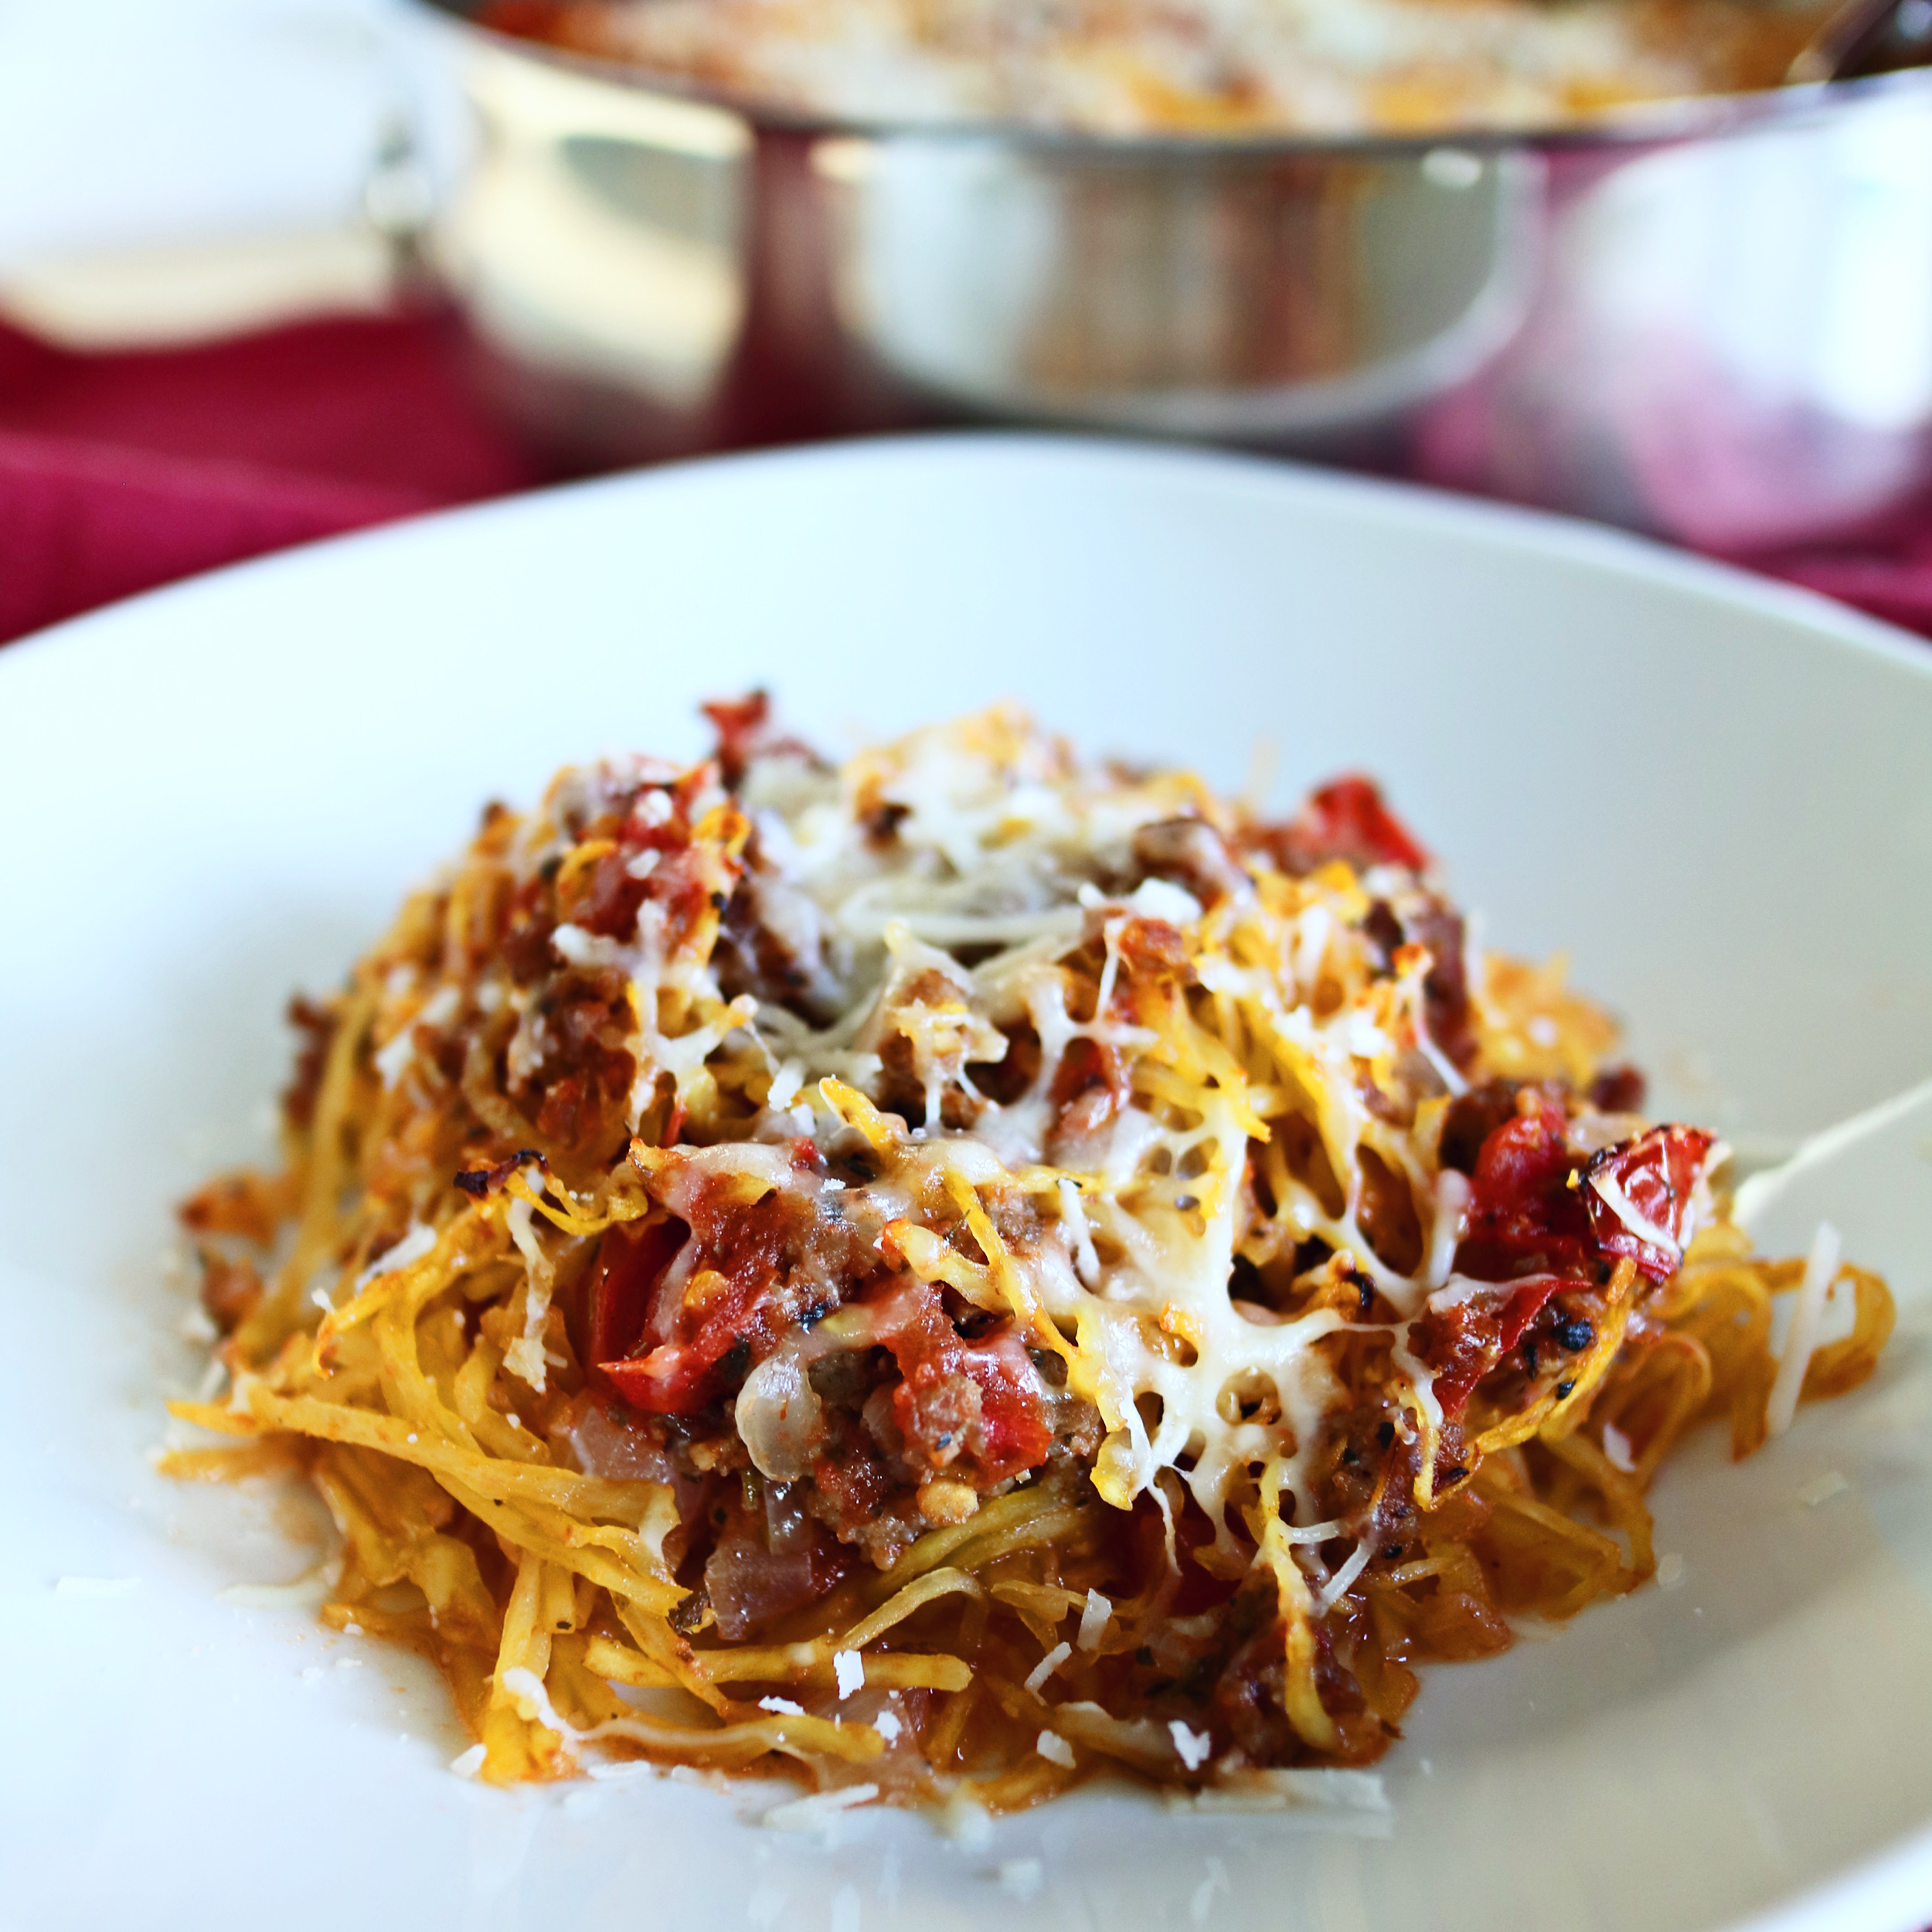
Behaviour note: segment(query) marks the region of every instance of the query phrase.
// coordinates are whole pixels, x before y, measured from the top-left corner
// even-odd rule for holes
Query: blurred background
[[[12,304],[33,303],[33,277],[43,264],[102,256],[214,248],[239,240],[348,233],[359,211],[373,153],[389,118],[411,111],[403,70],[383,43],[393,20],[379,0],[173,0],[164,9],[141,0],[76,0],[56,7],[9,0],[0,5],[0,154],[6,187],[0,199],[0,267]],[[158,338],[187,319],[164,277],[157,281],[149,329]]]
[[[305,539],[634,463],[807,437],[955,423],[1026,423],[1205,440],[1409,478],[1593,516],[1788,577],[1932,632],[1932,0],[1868,5],[1830,55],[1842,77],[1751,94],[1678,100],[1617,124],[1524,138],[1422,130],[1362,139],[1123,139],[840,114],[758,112],[472,27],[428,0],[0,0],[0,640],[173,577]]]

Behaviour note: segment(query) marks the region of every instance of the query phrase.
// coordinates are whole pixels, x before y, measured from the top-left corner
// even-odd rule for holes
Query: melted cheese
[[[1363,931],[1376,896],[1403,917],[1435,902],[1426,881],[1393,866],[1359,876],[1339,861],[1293,877],[1243,843],[1241,820],[1188,774],[1087,767],[1012,710],[998,709],[872,751],[835,771],[787,750],[753,757],[735,797],[685,777],[691,842],[677,862],[749,906],[767,940],[787,957],[793,1004],[723,993],[713,917],[674,944],[662,901],[648,894],[627,937],[561,924],[552,944],[568,965],[619,972],[631,992],[634,1128],[667,1077],[708,1145],[648,1155],[651,1189],[675,1212],[682,1188],[733,1172],[753,1189],[792,1190],[821,1221],[1020,1325],[1030,1345],[1063,1357],[1068,1388],[1096,1406],[1107,1430],[1093,1478],[1102,1496],[1123,1508],[1176,1474],[1231,1546],[1229,1508],[1264,1489],[1305,1532],[1304,1468],[1343,1396],[1321,1344],[1362,1317],[1316,1292],[1342,1274],[1366,1282],[1396,1311],[1391,1345],[1418,1417],[1440,1426],[1428,1371],[1408,1349],[1407,1321],[1448,1292],[1468,1185],[1434,1157],[1443,1102],[1462,1084],[1426,1026],[1427,949],[1405,944],[1385,961]],[[613,810],[668,824],[665,770],[634,761],[566,773],[515,849],[522,875],[570,862],[584,825]],[[509,1365],[540,1390],[549,1265],[521,1203],[509,1228],[529,1269],[526,1330]],[[1406,1202],[1420,1247],[1400,1266],[1371,1238],[1370,1163]],[[512,1079],[540,1064],[546,1048],[539,1006],[500,968],[492,1000],[520,1011],[508,1056]],[[861,1132],[874,1174],[839,1191],[777,1144],[805,1134],[832,1155]],[[1235,1297],[1241,1266],[1284,1280],[1309,1241],[1332,1257],[1296,1279],[1293,1318]],[[717,1138],[721,1081],[764,1110]],[[1029,1032],[1038,1060],[1022,1083],[988,1076]],[[1361,1566],[1325,1576],[1313,1544],[1285,1542],[1332,1598]],[[1070,1107],[1060,1077],[1070,1066],[1091,1102]],[[665,869],[654,850],[630,865],[649,884]]]

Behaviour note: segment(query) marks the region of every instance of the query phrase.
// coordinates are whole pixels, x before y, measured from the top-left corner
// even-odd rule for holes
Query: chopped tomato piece
[[[488,0],[477,16],[479,23],[495,32],[541,40],[561,38],[570,9],[565,0]]]
[[[1312,792],[1291,820],[1251,827],[1246,835],[1249,845],[1267,852],[1284,870],[1302,876],[1334,860],[1345,860],[1360,871],[1378,864],[1395,864],[1421,872],[1430,862],[1429,854],[1386,805],[1374,782],[1359,774],[1347,774]]]
[[[1497,1325],[1497,1346],[1499,1356],[1513,1349],[1536,1320],[1553,1294],[1565,1284],[1563,1277],[1552,1274],[1529,1277],[1514,1284],[1506,1301],[1503,1302]]]
[[[1568,1147],[1565,1111],[1546,1090],[1525,1087],[1515,1098],[1519,1111],[1489,1132],[1475,1161],[1469,1210],[1454,1266],[1464,1277],[1500,1284],[1495,1295],[1470,1295],[1420,1318],[1415,1346],[1435,1373],[1434,1393],[1446,1416],[1458,1416],[1478,1382],[1520,1342],[1555,1293],[1580,1279],[1604,1277],[1609,1263],[1628,1260],[1652,1281],[1664,1281],[1680,1265],[1697,1192],[1716,1144],[1708,1133],[1680,1126],[1659,1127],[1584,1160]]]
[[[1459,1418],[1478,1384],[1521,1342],[1553,1294],[1566,1285],[1564,1277],[1544,1273],[1499,1286],[1494,1294],[1473,1295],[1440,1309],[1427,1309],[1417,1322],[1411,1347],[1434,1372],[1432,1392],[1445,1417]]]
[[[1174,1542],[1178,1564],[1178,1584],[1168,1613],[1175,1616],[1193,1616],[1226,1601],[1236,1591],[1237,1583],[1203,1569],[1195,1558],[1195,1552],[1215,1543],[1214,1526],[1191,1492],[1186,1494],[1174,1524]],[[1165,1520],[1156,1500],[1145,1492],[1134,1500],[1131,1514],[1131,1539],[1139,1589],[1155,1587],[1168,1574]]]
[[[1683,1126],[1659,1127],[1583,1160],[1566,1145],[1565,1111],[1544,1091],[1525,1088],[1518,1100],[1519,1112],[1488,1134],[1477,1158],[1464,1236],[1455,1256],[1458,1271],[1475,1278],[1501,1281],[1536,1270],[1577,1273],[1604,1260],[1630,1259],[1654,1281],[1665,1279],[1680,1264],[1697,1189],[1716,1145],[1710,1134]]]
[[[741,780],[751,759],[768,733],[770,706],[767,692],[756,689],[739,700],[713,700],[699,706],[718,734],[717,757],[726,784],[734,786]]]
[[[1312,856],[1345,859],[1359,867],[1376,863],[1391,863],[1420,872],[1430,864],[1429,854],[1385,803],[1376,785],[1364,776],[1349,774],[1312,792],[1294,824]]]
[[[1487,1135],[1478,1155],[1464,1235],[1454,1260],[1458,1272],[1478,1279],[1502,1281],[1521,1273],[1582,1269],[1593,1253],[1590,1217],[1573,1178],[1578,1163],[1566,1142],[1566,1120],[1563,1111],[1539,1090],[1526,1089],[1522,1109]]]
[[[975,1453],[985,1481],[993,1484],[1043,1463],[1054,1439],[1038,1391],[1038,1378],[1016,1334],[1009,1329],[997,1337],[964,1348],[962,1367],[981,1390],[980,1439]]]
[[[960,1335],[934,1294],[927,1294],[916,1315],[883,1338],[899,1366],[903,1380],[893,1393],[894,1415],[909,1444],[917,1444],[934,1467],[944,1468],[959,1460],[975,1464],[982,1484],[990,1486],[1043,1463],[1053,1440],[1035,1372],[1017,1335],[1009,1328],[970,1343]]]

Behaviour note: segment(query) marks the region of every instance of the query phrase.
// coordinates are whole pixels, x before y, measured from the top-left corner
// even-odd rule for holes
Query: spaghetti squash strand
[[[1006,706],[827,766],[772,731],[757,698],[716,707],[718,756],[682,768],[633,759],[563,772],[532,815],[492,808],[466,855],[403,911],[331,1004],[299,1009],[308,1046],[287,1101],[287,1172],[212,1182],[187,1206],[230,1392],[170,1410],[223,1442],[170,1450],[162,1466],[196,1480],[297,1472],[325,1500],[342,1539],[325,1619],[417,1644],[439,1658],[492,1781],[563,1777],[604,1752],[1006,1809],[1042,1801],[1110,1761],[1156,1781],[1251,1791],[1271,1770],[1367,1765],[1389,1744],[1427,1660],[1494,1655],[1516,1615],[1566,1617],[1655,1570],[1648,1487],[1687,1430],[1720,1417],[1743,1454],[1770,1427],[1774,1304],[1804,1281],[1802,1262],[1760,1259],[1717,1210],[1709,1136],[1640,1124],[1607,1021],[1547,968],[1475,955],[1427,855],[1366,779],[1338,779],[1278,824],[1219,800],[1189,774],[1085,764]],[[1831,1284],[1849,1329],[1811,1350],[1801,1395],[1838,1396],[1872,1374],[1895,1319],[1884,1283],[1848,1264]]]

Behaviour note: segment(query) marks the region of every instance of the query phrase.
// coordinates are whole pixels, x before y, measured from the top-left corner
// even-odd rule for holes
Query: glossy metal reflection
[[[1920,74],[1665,109],[1590,136],[1441,144],[1104,142],[1012,130],[810,126],[673,90],[450,23],[445,37],[479,128],[474,158],[437,222],[436,250],[503,398],[536,435],[580,460],[607,461],[958,419],[1043,422],[1206,439],[1360,462],[1570,509],[1733,551],[1862,532],[1900,512],[1932,477],[1932,77]]]

